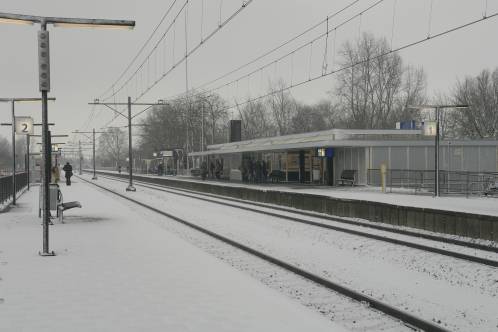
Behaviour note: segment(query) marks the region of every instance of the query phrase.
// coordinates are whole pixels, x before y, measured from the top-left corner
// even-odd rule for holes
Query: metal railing
[[[498,183],[498,172],[480,172],[452,171],[440,170],[439,183],[440,193],[446,195],[481,195],[485,194]],[[394,169],[388,169],[386,173],[386,189],[390,191],[396,188],[411,189],[416,193],[423,192],[430,193],[434,193],[435,176],[435,172],[431,170],[416,170]],[[381,186],[381,173],[380,169],[369,169],[367,172],[367,184],[373,186]]]
[[[4,204],[13,198],[13,193],[12,176],[2,176],[0,179],[0,204]],[[26,172],[16,173],[16,191],[15,189],[16,194],[22,190],[27,186],[28,177]]]

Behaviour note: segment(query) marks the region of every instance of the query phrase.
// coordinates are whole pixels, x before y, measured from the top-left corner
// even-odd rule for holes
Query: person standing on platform
[[[73,174],[73,169],[69,162],[68,162],[64,165],[63,170],[65,171],[66,185],[69,186],[71,185],[71,178]]]
[[[60,174],[59,167],[56,165],[52,167],[51,172],[51,182],[57,184],[60,180]]]

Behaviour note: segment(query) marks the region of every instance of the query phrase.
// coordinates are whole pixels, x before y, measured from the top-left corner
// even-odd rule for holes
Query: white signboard
[[[424,122],[422,127],[423,135],[426,136],[436,136],[436,122],[432,121],[427,121],[429,122]]]
[[[34,133],[33,122],[33,118],[29,117],[15,117],[15,133],[21,135],[21,134],[28,135],[26,134],[33,135]]]
[[[161,151],[161,155],[164,157],[173,157],[173,151]]]

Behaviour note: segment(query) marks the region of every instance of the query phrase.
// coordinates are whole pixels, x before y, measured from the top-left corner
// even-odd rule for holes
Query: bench
[[[274,170],[270,172],[269,177],[273,183],[274,182],[286,181],[286,176],[285,172],[284,172],[280,170]]]
[[[58,184],[50,184],[49,189],[50,210],[56,210],[56,215],[61,223],[63,223],[63,212],[75,208],[80,208],[82,207],[80,202],[76,201],[64,203],[63,200],[63,196]],[[42,208],[43,204],[42,200],[43,196],[42,190],[42,186],[40,186],[39,203],[39,216],[41,219],[42,213]]]
[[[64,203],[63,200],[63,196],[61,191],[59,190],[58,194],[57,209],[57,215],[59,219],[60,222],[63,223],[63,213],[68,210],[70,209],[77,208],[82,208],[81,202],[75,201]]]
[[[70,209],[75,208],[80,208],[82,207],[80,202],[76,201],[71,201],[73,202],[61,203],[60,204],[59,203],[57,212],[59,219],[60,222],[63,223],[63,212]]]
[[[353,186],[356,184],[356,177],[357,171],[355,170],[343,170],[339,179],[337,179],[337,182],[341,184],[340,185],[344,186],[346,184]]]

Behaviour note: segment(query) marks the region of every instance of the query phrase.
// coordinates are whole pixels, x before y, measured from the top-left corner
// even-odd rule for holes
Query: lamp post
[[[446,109],[460,109],[469,108],[469,105],[418,105],[414,106],[408,106],[408,108],[417,109],[435,109],[435,124],[436,128],[435,135],[435,161],[434,170],[435,174],[434,193],[434,197],[440,197],[440,182],[439,178],[440,172],[439,152],[440,146],[440,111]]]
[[[16,132],[15,123],[15,103],[20,102],[36,102],[41,101],[41,98],[0,98],[0,102],[11,102],[11,116],[12,138],[12,177],[13,199],[12,204],[16,206],[16,178],[15,174],[16,172],[15,143],[15,136]],[[27,136],[30,133],[29,128],[25,128]],[[52,101],[55,101],[55,98],[48,98]],[[10,125],[8,124],[1,124],[4,125]],[[29,135],[28,138],[29,141]],[[28,147],[29,149],[29,144]]]
[[[164,104],[159,102],[153,103],[135,103],[131,101],[131,97],[128,97],[126,103],[120,102],[101,102],[98,98],[88,105],[103,105],[110,109],[127,120],[128,134],[128,159],[129,179],[129,183],[125,191],[131,191],[135,193],[136,189],[133,185],[133,164],[132,141],[132,119],[139,114],[143,113],[146,110],[154,106]],[[134,116],[131,115],[132,105],[137,106],[147,106],[147,108],[138,113]],[[123,114],[125,112],[120,112],[115,106],[127,106],[127,115]]]
[[[50,149],[48,119],[48,111],[47,102],[50,89],[50,69],[49,46],[49,34],[47,30],[47,25],[52,24],[56,27],[73,27],[132,28],[136,25],[134,21],[93,19],[51,17],[37,16],[5,13],[0,13],[0,23],[27,24],[40,24],[40,30],[38,34],[39,81],[39,89],[41,93],[42,105],[42,129],[43,179],[42,183],[43,193],[43,249],[39,254],[42,256],[51,256],[55,255],[53,251],[49,252],[49,238],[50,206],[49,188],[50,178]]]
[[[106,132],[100,132],[95,131],[95,128],[93,128],[92,132],[87,132],[75,131],[71,133],[76,134],[82,134],[89,138],[86,134],[92,134],[93,154],[93,175],[92,180],[97,180],[96,171],[96,136],[94,135],[98,134],[96,133],[101,134]]]

